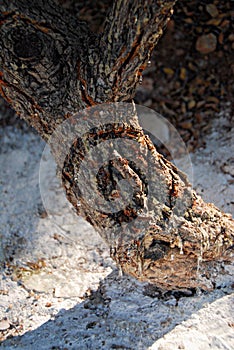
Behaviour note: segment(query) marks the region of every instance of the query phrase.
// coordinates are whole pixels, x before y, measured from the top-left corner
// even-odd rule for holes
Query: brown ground
[[[142,86],[136,95],[136,101],[145,104],[159,112],[176,126],[191,152],[197,146],[201,146],[203,141],[203,135],[209,131],[211,119],[222,109],[222,105],[232,101],[234,63],[233,58],[234,40],[232,16],[234,12],[231,13],[231,1],[198,1],[180,1],[176,4],[174,15],[168,26],[168,30],[153,53],[151,68],[145,73]],[[205,41],[199,45],[202,36]]]

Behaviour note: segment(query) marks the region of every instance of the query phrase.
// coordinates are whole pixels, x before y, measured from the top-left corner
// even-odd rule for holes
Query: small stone
[[[184,121],[186,122],[183,122],[180,124],[183,129],[191,129],[192,127],[192,123],[188,121]]]
[[[47,307],[48,308],[52,306],[52,303],[51,302],[47,302],[45,305],[45,307]]]
[[[221,44],[222,46],[224,39],[224,35],[222,31],[219,35],[218,40],[220,45]]]
[[[226,19],[221,23],[221,26],[222,28],[229,27],[230,23],[230,21]]]
[[[193,22],[192,18],[187,18],[183,21],[188,24],[193,24]]]
[[[186,104],[184,102],[181,104],[181,108],[182,114],[185,114],[186,112]]]
[[[213,18],[218,16],[219,14],[217,7],[213,4],[207,4],[206,7],[206,11],[210,14],[211,18],[212,16]]]
[[[213,18],[206,23],[208,25],[216,26],[219,26],[222,21],[222,18]]]
[[[205,105],[206,102],[204,101],[199,101],[197,104],[197,108],[200,108]]]
[[[233,178],[234,176],[234,166],[233,164],[225,164],[221,166],[221,171],[222,169],[223,173],[231,175]],[[229,162],[231,163],[231,161]]]
[[[8,295],[9,291],[5,289],[1,289],[3,290],[0,290],[0,295]]]
[[[0,331],[2,331],[6,330],[10,328],[10,324],[7,319],[4,319],[0,320]]]
[[[215,51],[217,44],[217,40],[216,36],[212,33],[208,33],[210,34],[203,35],[198,38],[196,44],[196,50],[203,54],[207,54],[212,52]]]
[[[48,212],[47,214],[46,210],[45,210],[41,212],[40,216],[41,218],[45,218],[48,217]]]
[[[170,76],[174,75],[174,70],[168,67],[164,67],[166,68],[163,68],[164,73]]]
[[[206,100],[206,101],[216,103],[214,104],[219,104],[219,102],[220,102],[218,98],[214,96],[208,96]]]
[[[196,105],[196,101],[195,100],[191,100],[190,102],[189,100],[188,107],[189,110],[195,107]]]
[[[180,75],[179,76],[181,80],[185,80],[187,75],[187,72],[185,68],[183,66],[180,70]]]
[[[232,42],[233,40],[234,42],[234,34],[230,34],[228,37],[228,40]]]
[[[191,62],[189,62],[188,65],[189,69],[193,71],[197,71],[197,67]]]

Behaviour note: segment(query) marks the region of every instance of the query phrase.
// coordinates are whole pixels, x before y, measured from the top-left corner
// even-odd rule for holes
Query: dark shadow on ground
[[[2,343],[0,347],[10,350],[13,349],[51,350],[78,349],[128,349],[137,350],[146,349],[153,344],[158,339],[162,337],[173,329],[176,325],[180,324],[200,309],[206,304],[216,300],[228,293],[228,290],[216,290],[210,293],[202,293],[189,296],[189,292],[171,295],[170,293],[162,294],[154,287],[148,285],[144,285],[126,276],[119,278],[116,270],[101,282],[98,290],[94,292],[81,303],[69,310],[62,310],[52,319],[33,331],[29,331],[22,336],[17,336]]]

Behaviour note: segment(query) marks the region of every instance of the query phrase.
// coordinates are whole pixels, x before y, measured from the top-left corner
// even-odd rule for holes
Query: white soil
[[[219,288],[209,293],[198,292],[193,295],[183,296],[178,300],[172,295],[161,296],[147,285],[126,276],[120,277],[115,265],[109,256],[109,249],[95,231],[83,219],[76,216],[67,201],[55,177],[55,165],[47,158],[48,170],[41,179],[43,191],[48,217],[45,213],[39,188],[39,165],[45,143],[28,127],[20,128],[16,126],[5,126],[0,132],[0,190],[1,194],[0,209],[0,261],[2,266],[0,280],[0,347],[7,349],[43,350],[50,349],[126,349],[139,350],[143,349],[172,350],[178,349],[195,350],[230,350],[234,348],[234,296],[231,284],[234,276],[228,275],[220,280]],[[234,214],[234,167],[233,163],[234,145],[233,121],[227,107],[226,111],[213,121],[212,133],[206,137],[206,146],[191,155],[194,174],[194,186],[206,201],[212,202],[225,211]]]

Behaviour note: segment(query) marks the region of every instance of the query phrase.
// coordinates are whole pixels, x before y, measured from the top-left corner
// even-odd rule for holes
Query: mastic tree
[[[93,225],[110,246],[111,255],[123,271],[144,281],[148,281],[166,289],[201,287],[205,289],[214,288],[217,274],[225,272],[225,263],[229,264],[233,261],[234,223],[230,215],[223,213],[212,204],[206,203],[195,193],[185,175],[159,153],[139,124],[135,107],[131,102],[141,75],[172,14],[176,0],[114,0],[106,16],[102,31],[97,34],[91,31],[89,26],[51,0],[0,0],[0,93],[15,110],[17,114],[31,125],[51,147],[68,198],[77,212]],[[93,149],[107,141],[123,139],[123,148],[129,143],[131,150],[139,162],[127,158],[121,146],[117,153],[115,146],[103,147],[98,164],[103,161],[96,177],[95,188],[88,189],[91,200],[87,201],[79,187],[77,176],[83,160],[88,154],[93,164],[97,163]],[[103,211],[99,204],[100,198],[108,202],[118,197],[127,198],[125,207],[116,211]],[[129,203],[128,186],[118,187],[116,178],[129,182],[132,187],[132,197]],[[78,127],[85,124],[89,131],[81,135]],[[91,178],[92,169],[86,168],[86,177]],[[68,150],[64,146],[73,138]],[[92,192],[99,192],[100,196],[92,196]]]

